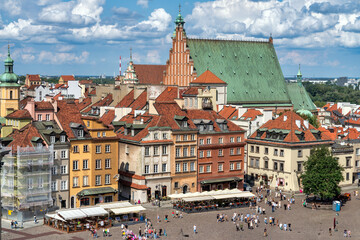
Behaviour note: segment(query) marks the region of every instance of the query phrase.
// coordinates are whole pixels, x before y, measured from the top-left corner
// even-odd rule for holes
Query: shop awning
[[[246,198],[255,197],[255,195],[249,192],[242,192],[240,193],[230,194],[214,195],[213,197],[216,199],[221,199],[238,198]]]
[[[204,180],[199,183],[204,184],[208,184],[215,183],[228,182],[237,181],[241,181],[242,179],[238,177],[230,177],[228,178],[222,178],[214,179]]]
[[[103,208],[106,209],[118,208],[129,207],[133,206],[130,202],[126,201],[121,201],[117,202],[103,203],[96,204],[98,205],[95,205]]]
[[[184,198],[183,200],[186,202],[190,202],[201,201],[205,201],[214,199],[214,197],[212,196],[200,196],[198,197],[194,197]]]
[[[170,198],[175,199],[182,199],[182,200],[187,202],[204,201],[214,199],[220,199],[241,198],[247,198],[254,197],[255,195],[247,191],[242,191],[238,189],[225,189],[223,190],[218,190],[206,191],[199,193],[200,192],[181,194],[175,194],[169,195]]]
[[[76,196],[82,197],[86,196],[99,195],[111,193],[117,193],[117,190],[111,187],[101,187],[99,188],[95,188],[85,189],[76,194],[78,195]]]
[[[108,213],[104,208],[100,207],[91,207],[87,208],[82,208],[81,211],[83,212],[89,217],[99,216],[108,215]]]
[[[116,215],[132,213],[135,213],[146,210],[144,207],[140,206],[133,206],[131,207],[115,208],[110,209],[110,211],[111,211]]]
[[[46,214],[46,217],[51,218],[62,221],[66,221],[62,218],[57,214]]]
[[[72,210],[68,210],[58,211],[57,214],[60,215],[63,219],[67,220],[71,220],[76,219],[86,218],[87,216],[84,212],[79,209],[70,209]]]

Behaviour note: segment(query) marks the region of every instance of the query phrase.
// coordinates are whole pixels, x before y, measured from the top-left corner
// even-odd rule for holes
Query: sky
[[[181,12],[185,20],[185,27],[188,37],[193,38],[244,40],[267,40],[271,33],[274,39],[274,45],[285,77],[293,76],[297,73],[299,63],[304,77],[360,77],[360,0],[217,0],[213,1],[169,0],[0,0],[0,59],[5,59],[7,52],[7,46],[10,42],[12,57],[15,61],[14,72],[20,75],[30,74],[51,75],[71,74],[78,75],[119,75],[119,57],[122,57],[122,73],[129,62],[130,48],[132,48],[133,62],[139,64],[166,64],[172,44],[171,38],[174,28],[174,21],[181,5]]]

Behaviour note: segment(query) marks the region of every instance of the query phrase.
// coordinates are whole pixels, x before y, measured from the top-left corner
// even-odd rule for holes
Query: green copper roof
[[[312,112],[316,111],[316,107],[302,84],[300,85],[297,83],[287,83],[287,90],[290,97],[291,101],[294,106],[294,110],[296,111],[301,110],[307,110],[311,112]]]
[[[18,79],[18,76],[14,73],[13,72],[13,61],[10,56],[10,48],[8,45],[8,53],[7,57],[4,62],[5,62],[5,71],[0,77],[1,86],[5,86],[4,83],[17,83]]]
[[[301,110],[297,110],[296,113],[300,115],[305,115],[311,117],[314,115],[308,110],[304,109],[299,109]]]
[[[285,82],[281,68],[273,45],[269,42],[234,41],[195,39],[188,39],[187,44],[190,50],[190,55],[194,62],[194,66],[198,76],[209,70],[228,84],[227,93],[228,103],[270,103],[274,104],[281,103],[291,103],[289,96],[288,96]]]

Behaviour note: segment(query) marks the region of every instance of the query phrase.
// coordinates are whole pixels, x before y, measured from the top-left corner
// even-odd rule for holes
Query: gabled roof
[[[247,120],[252,121],[256,119],[258,117],[256,116],[260,116],[264,115],[258,110],[254,109],[249,109],[239,118],[242,120]]]
[[[80,111],[81,111],[87,107],[92,103],[91,101],[91,97],[85,97],[87,98],[83,99],[83,101],[76,103],[76,104]]]
[[[168,86],[156,99],[155,102],[173,102],[175,98],[176,98],[180,97],[180,93],[178,97],[178,88],[176,87],[172,87]]]
[[[225,84],[226,86],[226,82],[225,82],[218,77],[209,70],[207,70],[203,73],[193,81],[190,83],[203,84]]]
[[[109,106],[113,101],[113,99],[112,94],[108,94],[107,96],[95,103],[83,111],[81,112],[87,113],[91,111],[92,107],[94,107]]]
[[[195,96],[193,95],[198,95],[198,91],[199,87],[190,87],[186,89],[182,92],[182,96],[187,95],[191,95]]]
[[[224,106],[219,112],[220,115],[227,119],[228,119],[232,120],[237,118],[238,116],[238,109],[236,107],[230,106]]]
[[[290,99],[288,95],[284,77],[272,42],[239,41],[219,40],[193,39],[187,39],[187,44],[190,51],[190,56],[193,60],[196,71],[199,76],[208,70],[224,81],[228,84],[228,90],[227,95],[228,103],[256,103],[260,104],[275,103],[291,103]]]
[[[16,147],[18,146],[22,147],[26,147],[28,146],[33,147],[32,139],[41,138],[41,136],[37,129],[31,124],[33,123],[30,123],[28,124],[19,130],[14,130],[8,137],[13,139],[7,147],[11,147],[14,149],[18,148]]]
[[[29,81],[41,81],[40,75],[36,74],[37,75],[33,75],[27,74],[26,77],[27,77]]]
[[[162,84],[163,80],[163,74],[166,69],[166,65],[147,65],[137,64],[133,64],[134,68],[135,71],[140,84],[147,84],[151,85],[158,84]]]
[[[61,78],[65,81],[74,81],[75,79],[73,75],[61,75]]]
[[[123,99],[115,106],[116,108],[123,107],[129,107],[130,105],[134,100],[134,90],[132,90],[126,95],[125,95]]]
[[[52,89],[66,88],[67,88],[69,87],[65,84],[55,84],[54,88]]]
[[[32,97],[28,96],[28,97],[23,98],[25,99],[20,100],[19,104],[19,108],[22,109],[26,106],[28,101],[31,101]]]
[[[11,113],[6,116],[7,119],[32,119],[32,118],[29,112],[25,109],[20,109],[22,110],[17,110]]]
[[[101,117],[100,119],[104,124],[108,126],[109,125],[111,124],[115,117],[115,110],[107,110]]]
[[[147,104],[147,92],[146,90],[144,91],[131,103],[129,107],[130,107],[134,110],[141,110],[145,108]]]
[[[287,83],[287,91],[289,95],[291,101],[294,107],[293,107],[295,111],[300,110],[307,110],[311,112],[315,112],[317,109],[315,105],[312,101],[309,95],[306,90],[302,84],[300,85],[297,83]]]
[[[35,110],[52,110],[54,109],[53,105],[49,102],[45,101],[40,101],[42,102],[35,102]]]
[[[36,90],[34,89],[40,86],[42,85],[34,85],[36,84],[30,86],[30,88],[29,86],[27,90],[32,91]]]

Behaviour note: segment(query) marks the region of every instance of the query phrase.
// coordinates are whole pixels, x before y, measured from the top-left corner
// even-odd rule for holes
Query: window
[[[10,91],[10,99],[13,99],[13,91]],[[41,93],[41,92],[40,91],[40,93]]]
[[[51,143],[55,143],[56,139],[56,137],[54,136],[50,136],[50,141]]]
[[[175,182],[174,184],[174,188],[178,188],[178,184],[179,186],[178,182]]]
[[[154,173],[158,173],[158,164],[154,164],[153,167],[153,171]]]
[[[346,157],[346,167],[351,167],[351,157]]]
[[[43,179],[44,178],[40,177],[38,179],[38,188],[43,188]]]
[[[32,178],[28,178],[28,182],[27,180],[28,184],[28,189],[33,189],[33,179]]]
[[[221,144],[223,143],[223,138],[219,138],[218,140],[220,145]]]
[[[101,175],[96,175],[95,180],[95,185],[101,185]]]
[[[60,173],[63,174],[67,174],[67,166],[66,165],[62,165],[61,167],[60,165]]]
[[[73,162],[73,170],[79,170],[78,161],[76,160],[74,161]]]
[[[237,163],[236,164],[236,169],[239,170],[241,169],[241,163],[239,162]]]
[[[57,191],[57,182],[56,181],[52,181],[51,184],[51,190],[53,191]]]
[[[63,159],[67,157],[67,151],[66,150],[62,150],[61,153],[61,158]]]
[[[56,175],[57,173],[57,168],[58,167],[55,166],[51,167],[51,173],[52,175]]]
[[[101,145],[97,145],[96,148],[96,153],[101,153]]]
[[[87,127],[90,127],[90,121],[87,121]]]
[[[158,140],[159,138],[158,137],[158,133],[154,133],[154,140]]]
[[[145,147],[145,156],[150,156],[150,147],[146,146],[148,147]]]
[[[218,165],[218,172],[222,172],[223,170],[223,165],[224,164],[220,163]]]
[[[162,165],[162,172],[166,172],[167,170],[167,165],[168,164],[164,163]]]
[[[83,169],[88,169],[88,160],[83,160]]]
[[[204,139],[200,139],[199,142],[200,145],[203,145],[204,143]]]
[[[163,133],[163,138],[164,140],[168,139],[167,134],[168,133]]]
[[[211,138],[207,138],[207,144],[211,144]]]
[[[101,159],[97,159],[96,162],[95,160],[96,166],[95,165],[96,169],[101,169]]]
[[[184,135],[183,136],[183,141],[187,141],[188,137],[186,134]]]
[[[357,167],[357,169],[360,165],[360,161],[358,159],[355,163],[355,167]]]
[[[159,155],[159,147],[158,146],[154,146],[154,154],[155,156]]]
[[[195,171],[195,163],[194,162],[190,162],[190,171]]]
[[[73,177],[73,187],[78,187],[79,186],[78,177]]]
[[[67,190],[68,188],[67,184],[67,180],[63,180],[62,182],[61,180],[61,188],[59,189],[63,190]]]
[[[105,137],[106,137],[106,132],[102,132],[102,136]]]
[[[111,159],[105,159],[105,167],[106,169],[110,169],[111,167]]]
[[[278,168],[278,163],[276,162],[274,162],[274,170],[276,170],[277,172]]]
[[[60,137],[60,141],[63,142],[67,141],[66,140],[66,136],[65,135],[61,135]]]
[[[199,168],[199,172],[202,173],[204,172],[204,166],[200,166]]]
[[[241,137],[239,137],[241,136],[237,137],[237,142],[241,142]]]
[[[105,184],[110,184],[111,183],[110,180],[110,174],[106,174],[105,177]]]
[[[250,152],[254,152],[254,146],[251,146],[250,148]]]
[[[211,150],[208,150],[207,153],[207,157],[211,157]]]
[[[234,155],[234,149],[232,147],[230,150],[230,155]]]
[[[111,152],[111,148],[110,145],[105,145],[105,151],[106,153],[110,153]]]
[[[237,154],[240,155],[241,153],[241,148],[237,148]]]
[[[42,121],[42,115],[40,114],[38,114],[38,121]]]
[[[256,146],[256,151],[254,152],[259,153],[259,148],[260,147]]]
[[[180,172],[180,163],[176,163],[175,170],[175,172]]]
[[[356,155],[360,155],[360,148],[356,148]]]
[[[264,162],[264,168],[267,169],[268,169],[268,161],[266,159]]]
[[[278,149],[274,149],[274,156],[277,156],[278,154]]]
[[[56,159],[56,151],[54,151],[53,154],[53,158]]]
[[[268,152],[268,148],[266,146],[264,149],[264,154],[266,154],[267,156]]]
[[[284,163],[280,163],[280,171],[284,171]]]
[[[254,167],[254,159],[252,158],[250,158],[250,167]]]
[[[89,185],[88,180],[88,176],[83,176],[83,186],[88,186]]]
[[[180,141],[180,135],[176,135],[176,140],[177,142]]]
[[[77,145],[73,146],[73,151],[74,153],[78,153],[79,151],[79,149]]]
[[[259,159],[255,159],[255,167],[258,168],[259,168]]]
[[[165,145],[163,146],[162,147],[162,155],[167,155],[167,146]]]
[[[223,151],[224,150],[220,149],[218,151],[218,156],[223,156]]]
[[[176,148],[176,157],[180,157],[180,148]]]
[[[145,174],[148,174],[150,172],[150,168],[149,165],[145,165]]]
[[[88,145],[84,145],[83,148],[83,152],[89,152]]]
[[[84,130],[77,130],[77,136],[79,137],[83,137],[84,135]]]
[[[195,134],[191,134],[191,140],[194,141],[195,139]]]
[[[188,163],[183,163],[183,172],[187,172],[188,170]]]
[[[346,179],[347,181],[350,180],[350,174],[348,173],[346,173]]]
[[[230,163],[230,170],[234,170],[234,163]]]
[[[185,147],[183,149],[183,157],[187,157],[188,153],[188,149],[189,148]]]
[[[190,150],[190,156],[195,156],[195,147],[191,147]]]
[[[303,156],[302,151],[303,150],[298,150],[298,157],[302,157]]]
[[[199,158],[203,158],[204,156],[204,151],[199,151]]]
[[[283,157],[284,157],[284,150],[281,149],[280,152],[280,156]]]
[[[234,143],[234,137],[230,137],[230,143]]]
[[[300,172],[302,171],[302,163],[298,162],[297,165],[297,171]]]
[[[46,121],[50,121],[50,114],[46,114]]]
[[[206,168],[206,172],[209,172],[207,173],[211,172],[211,165],[207,165]]]

